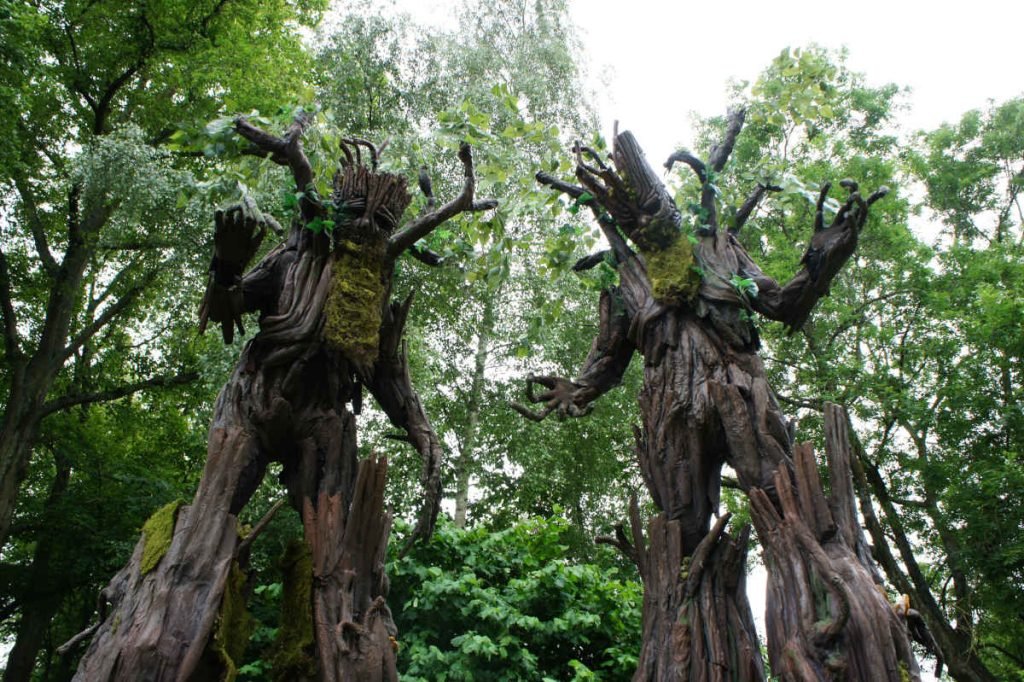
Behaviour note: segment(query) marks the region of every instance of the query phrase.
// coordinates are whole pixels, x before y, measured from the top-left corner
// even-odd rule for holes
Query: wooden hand
[[[246,197],[243,201],[224,210],[218,210],[215,214],[214,255],[211,261],[208,285],[200,310],[199,333],[204,333],[209,320],[220,323],[225,344],[232,343],[236,326],[240,334],[245,332],[241,317],[244,308],[244,304],[241,282],[243,272],[262,243],[272,219],[263,215],[252,200]]]
[[[825,229],[823,222],[823,211],[828,192],[831,187],[830,183],[825,183],[820,192],[815,216],[814,233],[807,251],[801,262],[806,265],[812,283],[817,284],[825,280],[830,281],[853,252],[856,246],[859,234],[867,219],[869,207],[889,192],[888,187],[882,187],[865,200],[861,195],[857,183],[851,179],[841,180],[840,185],[850,192],[848,199],[836,215],[831,225]]]
[[[536,404],[543,403],[544,407],[536,413],[520,403],[511,403],[512,408],[525,417],[534,421],[541,421],[553,412],[561,419],[584,416],[591,411],[592,406],[584,395],[584,387],[562,377],[546,375],[541,376],[531,375],[527,377],[527,397],[530,403]],[[542,386],[549,389],[539,395],[534,394],[534,384]]]
[[[763,273],[734,239],[731,243],[743,276],[754,278],[760,293],[750,302],[754,309],[769,318],[784,322],[792,332],[802,327],[819,299],[828,295],[832,281],[856,249],[859,234],[866,222],[871,205],[888,193],[888,188],[882,186],[865,200],[859,192],[857,183],[851,180],[843,180],[840,184],[850,192],[848,199],[837,213],[831,225],[824,228],[824,205],[831,185],[826,182],[819,194],[813,234],[808,247],[801,261],[802,269],[783,287]]]

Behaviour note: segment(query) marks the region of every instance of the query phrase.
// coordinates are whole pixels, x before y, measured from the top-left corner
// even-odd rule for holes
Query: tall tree
[[[46,416],[75,405],[120,397],[144,389],[190,380],[194,374],[161,367],[146,359],[155,344],[143,344],[119,376],[106,371],[103,382],[78,393],[65,378],[72,358],[105,351],[99,341],[110,329],[138,329],[153,310],[154,293],[196,260],[190,243],[195,234],[184,227],[174,201],[189,180],[159,148],[180,120],[209,117],[226,102],[235,109],[286,97],[294,81],[279,74],[293,74],[304,57],[291,22],[314,23],[323,2],[255,2],[244,0],[150,3],[125,7],[121,2],[4,3],[5,77],[0,103],[7,132],[0,182],[5,190],[5,210],[11,212],[0,257],[0,309],[3,313],[5,398],[0,452],[0,544],[7,538],[19,491],[27,472],[40,424]],[[278,75],[260,79],[254,71]]]
[[[98,521],[94,541],[69,550],[61,545],[62,532],[41,530],[55,526],[71,528],[103,515],[93,509],[81,519],[60,518],[57,511],[70,512],[84,487],[96,482],[110,501],[160,483],[152,477],[180,478],[155,462],[141,478],[107,475],[106,462],[126,455],[120,447],[100,453],[92,447],[106,428],[120,431],[123,443],[133,440],[131,419],[108,420],[106,410],[76,410],[74,418],[97,423],[80,427],[94,442],[67,440],[67,411],[195,380],[197,363],[190,335],[175,319],[194,306],[198,288],[177,286],[205,268],[199,203],[187,199],[205,169],[205,160],[169,154],[163,144],[180,122],[211,117],[228,100],[238,107],[254,107],[292,96],[295,80],[249,80],[275,68],[293,74],[305,59],[294,25],[316,23],[323,2],[213,2],[122,3],[112,2],[4,2],[0,8],[0,32],[4,33],[0,103],[4,139],[0,177],[4,219],[0,253],[0,309],[4,325],[0,386],[4,390],[0,453],[0,540],[12,575],[35,574],[46,598],[32,588],[16,591],[4,625],[17,633],[5,680],[27,680],[41,643],[52,652],[57,643],[40,640],[55,609],[66,615],[76,595],[97,590],[86,585],[121,562],[107,553],[122,540],[114,531],[129,529],[149,512],[128,503],[118,522]],[[51,511],[40,512],[34,503],[16,504],[34,457],[43,458],[34,494],[47,494]],[[62,567],[60,562],[89,547],[94,550],[85,561]],[[196,400],[177,407],[194,419]],[[159,455],[170,463],[178,453],[174,449]],[[32,558],[21,552],[37,539]],[[64,632],[80,623],[64,623]]]

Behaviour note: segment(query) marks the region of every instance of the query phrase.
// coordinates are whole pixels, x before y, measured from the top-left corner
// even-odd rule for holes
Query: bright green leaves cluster
[[[957,124],[946,124],[936,130],[921,136],[924,148],[911,158],[913,170],[927,186],[929,207],[937,212],[955,239],[968,241],[981,237],[999,242],[1010,234],[1015,223],[1019,225],[1020,215],[1011,207],[1024,189],[1019,161],[1024,150],[1024,99],[1013,99],[985,112],[973,111],[966,113]]]
[[[745,278],[738,275],[733,275],[730,280],[730,283],[741,297],[748,298],[756,298],[758,294],[758,287],[755,281],[751,278]]]
[[[817,123],[830,120],[834,117],[833,102],[834,82],[840,70],[824,51],[813,47],[808,49],[786,48],[773,61],[771,65],[752,87],[752,95],[765,105],[752,111],[751,122],[758,123],[764,122],[781,127],[787,123],[787,112],[799,123]]]
[[[1012,229],[1013,238],[981,248],[958,244],[940,255],[945,271],[925,298],[930,309],[939,312],[946,343],[930,343],[929,353],[943,377],[934,387],[934,414],[911,412],[932,435],[934,445],[914,463],[927,490],[941,500],[942,521],[956,539],[956,566],[972,575],[972,606],[978,610],[975,621],[979,639],[1019,654],[1024,635],[1018,615],[1024,606],[1022,559],[1024,555],[1024,531],[1018,522],[1024,507],[1018,491],[1024,483],[1024,411],[1024,381],[1024,298],[1018,285],[1024,276],[1024,257],[1019,222]],[[976,217],[977,227],[990,226],[988,212]],[[938,566],[937,584],[946,579],[942,565]],[[1009,679],[1011,668],[997,668]],[[997,656],[992,663],[1005,665]]]
[[[562,536],[569,527],[564,520],[553,518],[522,521],[505,530],[476,529],[462,532],[446,524],[440,525],[431,541],[391,566],[391,604],[399,631],[399,664],[403,679],[452,681],[625,679],[632,673],[639,648],[641,585],[621,577],[617,569],[566,561]]]
[[[464,100],[458,107],[440,112],[437,117],[440,133],[457,143],[465,141],[472,145],[476,145],[485,140],[491,140],[493,136],[490,130],[491,117],[485,112],[481,110],[470,100]]]

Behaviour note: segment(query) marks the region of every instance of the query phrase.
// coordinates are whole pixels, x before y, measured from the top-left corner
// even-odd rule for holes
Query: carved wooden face
[[[388,240],[397,227],[405,209],[411,201],[404,177],[373,171],[362,165],[348,165],[335,176],[333,197],[334,243],[331,288],[324,306],[325,322],[324,335],[327,342],[342,352],[358,368],[370,368],[377,358],[382,310],[387,303],[393,271],[392,263],[386,258]]]
[[[334,182],[333,202],[336,239],[346,239],[358,243],[385,242],[396,229],[406,208],[411,201],[404,176],[377,172],[361,165],[348,165],[335,175]]]

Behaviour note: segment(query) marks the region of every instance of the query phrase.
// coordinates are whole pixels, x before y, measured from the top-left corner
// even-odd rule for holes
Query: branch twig
[[[28,216],[28,221],[36,250],[45,272],[52,277],[56,276],[58,266],[49,247],[43,223],[36,200],[30,186],[25,178],[19,172],[14,175],[14,182]]]
[[[495,200],[474,201],[475,179],[471,149],[469,143],[462,143],[457,156],[463,164],[465,178],[462,190],[456,198],[437,209],[412,220],[396,232],[389,240],[387,250],[387,259],[392,262],[407,249],[420,239],[428,235],[436,227],[458,214],[469,211],[483,211],[495,208],[497,204]]]
[[[235,119],[235,129],[237,133],[250,142],[277,164],[289,167],[296,184],[296,189],[304,195],[299,203],[301,213],[306,220],[311,220],[322,213],[324,207],[308,195],[307,189],[314,183],[314,174],[311,164],[302,147],[302,136],[305,130],[314,121],[308,112],[300,112],[281,138],[250,124],[244,116],[240,116]]]
[[[286,498],[281,498],[275,503],[253,528],[251,532],[244,538],[239,543],[236,549],[235,556],[245,556],[245,553],[256,539],[267,527],[273,518],[286,502]]]
[[[88,404],[113,400],[127,396],[147,388],[168,387],[186,384],[198,379],[198,373],[190,371],[172,375],[160,375],[144,380],[106,390],[86,393],[65,395],[43,404],[40,410],[40,415],[45,416],[75,405]]]
[[[156,278],[159,268],[155,268],[145,274],[140,282],[131,288],[116,301],[109,306],[93,321],[72,338],[61,353],[62,359],[66,359],[91,338],[115,317],[128,309]]]

